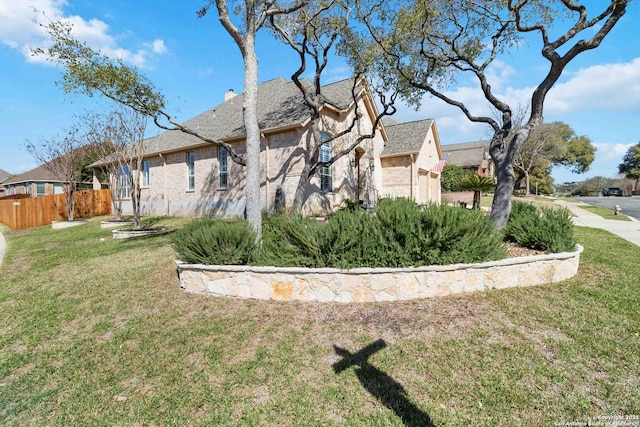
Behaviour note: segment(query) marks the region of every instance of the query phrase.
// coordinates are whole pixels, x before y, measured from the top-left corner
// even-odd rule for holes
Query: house
[[[411,197],[418,202],[439,201],[440,175],[429,171],[442,158],[437,132],[432,119],[409,124],[385,125],[380,121],[374,137],[361,141],[353,151],[318,171],[304,187],[305,201],[302,211],[307,214],[325,214],[334,210],[346,199],[356,199],[365,205],[373,207],[382,196]],[[233,162],[227,150],[177,130],[170,130],[145,140],[145,155],[142,165],[141,211],[143,215],[205,216],[212,217],[242,217],[245,210],[243,166]],[[271,211],[276,206],[292,206],[303,169],[307,144],[311,138],[311,116],[299,90],[293,82],[278,78],[260,84],[258,90],[258,115],[261,132],[261,198],[263,211]],[[322,145],[319,159],[329,159],[337,152],[356,143],[359,136],[371,133],[378,111],[364,80],[359,81],[352,96],[354,80],[348,79],[323,86],[324,105],[321,110],[321,136],[330,138],[349,128],[355,118],[355,124],[348,133]],[[228,91],[223,103],[187,121],[185,125],[212,139],[224,141],[232,145],[238,154],[243,154],[245,138],[242,109],[243,95]],[[97,177],[108,160],[104,159],[91,165]],[[123,188],[119,192],[126,200],[129,189]],[[94,189],[100,185],[99,179],[94,179]],[[131,207],[124,203],[124,212],[130,211]]]
[[[32,197],[36,197],[48,195],[61,194],[64,192],[64,186],[67,184],[57,177],[44,165],[40,165],[33,169],[10,178],[0,184],[4,187],[5,195],[28,194]],[[84,189],[91,188],[93,184],[77,183],[77,189]]]
[[[0,197],[4,196],[6,194],[5,192],[5,188],[3,184],[5,181],[9,179],[11,175],[7,172],[1,169],[0,170]]]
[[[441,193],[440,174],[434,167],[443,156],[434,119],[428,119],[406,123],[396,123],[385,120],[388,139],[380,156],[383,175],[382,192],[384,197],[403,197],[410,198],[421,204],[433,201],[439,202]]]
[[[2,183],[5,189],[5,195],[28,194],[33,197],[63,193],[63,182],[57,177],[42,164],[34,169],[8,179]]]
[[[442,146],[442,150],[446,157],[448,154],[447,162],[456,165],[473,172],[480,176],[495,177],[495,170],[494,165],[489,153],[490,141],[477,141],[457,144],[448,144]]]

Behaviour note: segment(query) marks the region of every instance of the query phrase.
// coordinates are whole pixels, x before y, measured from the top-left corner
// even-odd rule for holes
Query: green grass
[[[625,215],[621,214],[615,215],[614,210],[596,206],[584,205],[586,206],[580,206],[581,209],[587,210],[600,216],[605,219],[611,220],[632,221]]]
[[[168,235],[131,240],[111,240],[109,231],[94,223],[58,231],[45,227],[13,232],[3,228],[9,247],[0,272],[0,425],[180,425],[413,426],[433,424],[439,426],[544,426],[565,421],[586,422],[599,416],[640,413],[640,305],[638,247],[601,230],[576,228],[576,238],[585,248],[578,277],[558,284],[409,302],[347,305],[266,302],[187,295],[179,289]],[[369,358],[347,358],[346,369],[337,373],[332,367],[348,352],[353,353],[373,345]],[[185,220],[164,218],[157,225],[175,227]]]

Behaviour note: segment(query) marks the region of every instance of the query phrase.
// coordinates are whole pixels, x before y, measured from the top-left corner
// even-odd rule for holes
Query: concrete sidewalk
[[[582,206],[589,206],[581,202],[577,203],[568,202],[560,200],[555,200],[555,203],[563,206],[570,210],[574,215],[573,220],[574,224],[578,226],[584,226],[594,228],[598,228],[606,230],[623,238],[639,246],[640,246],[640,223],[631,217],[631,221],[609,220],[603,218],[587,210],[579,208]]]

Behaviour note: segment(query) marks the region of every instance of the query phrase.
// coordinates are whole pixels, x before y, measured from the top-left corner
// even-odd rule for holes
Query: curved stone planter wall
[[[88,223],[88,221],[84,220],[75,220],[73,221],[52,221],[52,229],[61,229],[78,226],[81,225]]]
[[[162,227],[162,228],[145,229],[135,230],[131,229],[127,229],[113,230],[112,235],[113,239],[125,239],[152,235],[161,234],[166,232],[166,228]]]
[[[347,303],[356,302],[393,301],[435,297],[491,289],[536,285],[561,281],[573,277],[577,272],[582,247],[578,244],[575,252],[511,258],[493,262],[397,269],[393,268],[376,269],[364,268],[351,270],[238,266],[211,266],[188,264],[177,262],[180,285],[185,291],[215,296],[226,296],[267,300],[335,302]]]

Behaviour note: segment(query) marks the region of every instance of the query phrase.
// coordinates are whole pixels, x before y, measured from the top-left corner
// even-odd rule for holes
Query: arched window
[[[320,174],[320,188],[321,192],[329,192],[333,191],[333,165],[321,167]],[[326,162],[330,161],[333,155],[333,149],[332,151],[331,141],[323,143],[320,147],[319,160],[321,162]],[[321,133],[321,140],[325,141],[331,138],[327,133]]]

